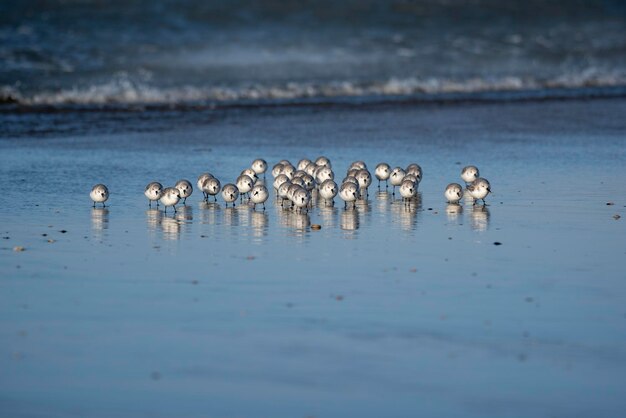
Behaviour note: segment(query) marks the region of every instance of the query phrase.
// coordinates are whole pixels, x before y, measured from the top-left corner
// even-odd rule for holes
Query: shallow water
[[[56,115],[62,126],[78,126],[69,133],[51,121],[45,135],[25,136],[29,125],[44,126],[47,115],[4,115],[1,124],[24,127],[13,137],[0,140],[0,180],[4,186],[0,219],[0,411],[9,416],[83,417],[138,416],[466,416],[619,416],[626,406],[626,286],[624,282],[626,142],[623,100],[456,106],[385,106],[259,109],[180,115],[154,132],[143,119],[159,119],[159,114],[133,114],[114,127],[85,126],[84,113]],[[346,211],[338,198],[334,207],[315,206],[307,215],[282,210],[271,197],[266,210],[202,203],[197,190],[175,214],[150,210],[142,194],[145,184],[156,179],[168,185],[208,170],[227,183],[255,158],[296,160],[329,156],[340,179],[351,160],[363,159],[371,170],[381,159],[402,167],[416,161],[425,169],[419,199],[409,208],[373,184],[367,200]],[[494,191],[485,209],[464,202],[461,208],[449,208],[442,197],[446,183],[459,180],[460,168],[469,162],[478,165]],[[92,208],[87,193],[96,182],[106,182],[112,194],[107,209]]]

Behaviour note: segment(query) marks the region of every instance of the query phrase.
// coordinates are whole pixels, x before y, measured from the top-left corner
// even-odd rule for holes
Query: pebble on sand
[[[612,217],[616,220],[617,220],[621,218],[622,217],[618,214],[616,214]]]
[[[317,224],[312,224],[311,227],[312,230],[319,230],[321,229],[321,225]]]
[[[25,247],[21,246],[15,246],[14,248],[13,246],[13,251],[17,252],[21,252],[25,251]]]

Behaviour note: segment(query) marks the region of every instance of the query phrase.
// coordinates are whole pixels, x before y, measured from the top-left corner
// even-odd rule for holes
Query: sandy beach
[[[0,113],[0,180],[2,187],[0,226],[0,412],[10,417],[268,417],[399,417],[422,416],[471,417],[616,417],[626,409],[626,288],[622,263],[626,252],[626,100],[590,100],[402,105],[389,104],[240,108],[177,112],[104,112]],[[415,161],[425,169],[418,202],[409,208],[375,182],[355,210],[345,210],[337,197],[335,207],[315,206],[307,215],[284,211],[271,196],[266,209],[203,202],[197,189],[176,214],[149,209],[142,190],[150,180],[170,185],[182,177],[194,181],[206,170],[229,182],[257,156],[271,165],[282,159],[314,158],[325,154],[341,176],[352,160],[364,160],[371,169],[380,161],[402,166]],[[458,181],[462,165],[476,164],[494,189],[484,208],[467,203],[449,208],[442,195],[446,184]],[[101,181],[112,191],[106,209],[92,209],[88,190]]]

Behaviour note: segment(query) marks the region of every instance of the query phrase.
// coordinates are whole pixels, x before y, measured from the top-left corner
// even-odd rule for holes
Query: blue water
[[[0,3],[0,102],[16,102],[24,106],[40,105],[125,106],[141,103],[168,104],[238,102],[242,101],[350,97],[489,92],[617,87],[626,85],[626,8],[623,1],[564,2],[479,0],[474,2],[433,0],[412,2],[371,0],[363,1],[181,1],[132,1],[41,2],[31,0]]]

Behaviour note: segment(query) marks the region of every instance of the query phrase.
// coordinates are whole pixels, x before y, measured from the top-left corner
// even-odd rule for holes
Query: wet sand
[[[11,136],[0,139],[0,180],[3,185],[0,226],[0,412],[9,417],[201,417],[386,416],[532,417],[619,416],[626,407],[626,287],[622,262],[626,253],[626,100],[406,106],[382,105],[252,109],[173,114],[101,115],[74,113],[55,115],[0,115]],[[271,197],[266,210],[203,203],[197,189],[176,215],[149,209],[142,190],[155,179],[167,185],[209,170],[226,184],[257,156],[269,161],[328,155],[340,180],[351,160],[364,159],[371,171],[380,160],[402,166],[415,161],[425,169],[419,199],[409,209],[374,183],[366,200],[347,212],[337,197],[335,208],[319,206],[300,216],[281,209]],[[477,164],[494,189],[486,207],[447,207],[442,189],[458,180],[463,164]],[[112,194],[106,209],[92,209],[87,192],[97,182],[107,183]]]

